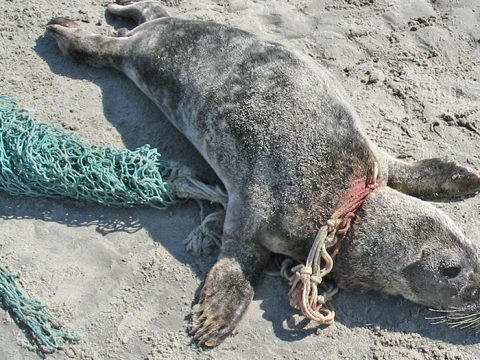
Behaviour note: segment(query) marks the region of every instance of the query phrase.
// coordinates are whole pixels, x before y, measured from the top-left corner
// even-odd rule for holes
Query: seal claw
[[[135,1],[133,0],[116,0],[115,3],[119,5],[124,6],[132,4],[132,3],[140,1],[140,0]]]
[[[75,21],[69,18],[65,17],[56,17],[52,19],[47,23],[47,28],[52,25],[58,25],[69,28],[78,28],[79,26],[79,24]]]

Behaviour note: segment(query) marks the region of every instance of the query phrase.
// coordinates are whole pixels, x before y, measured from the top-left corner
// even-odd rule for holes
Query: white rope
[[[335,235],[337,228],[337,222],[333,221],[329,221],[326,225],[320,228],[315,239],[305,264],[300,264],[290,269],[294,274],[288,278],[291,285],[289,293],[290,302],[291,306],[302,311],[302,312],[308,319],[316,321],[321,324],[331,324],[334,320],[335,312],[328,309],[324,306],[331,296],[333,291],[328,292],[328,295],[324,293],[319,294],[319,287],[322,283],[324,277],[328,275],[333,269],[333,260],[327,250],[335,246],[338,240]],[[285,274],[286,270],[282,267],[281,271]],[[321,267],[321,259],[325,261]]]

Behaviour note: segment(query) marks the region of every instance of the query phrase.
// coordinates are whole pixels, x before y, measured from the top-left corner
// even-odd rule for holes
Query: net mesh
[[[133,151],[129,150],[117,150],[107,147],[96,146],[85,143],[74,134],[54,126],[36,122],[27,112],[18,108],[14,99],[0,95],[0,189],[15,195],[58,197],[67,197],[97,202],[110,206],[130,206],[147,205],[159,208],[164,208],[175,203],[172,187],[161,175],[169,171],[167,162],[161,161],[159,152],[146,145]]]

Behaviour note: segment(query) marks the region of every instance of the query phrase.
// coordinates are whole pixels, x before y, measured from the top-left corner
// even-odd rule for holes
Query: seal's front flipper
[[[480,191],[480,174],[453,161],[434,158],[408,163],[393,158],[389,163],[388,174],[388,185],[393,188],[409,195],[425,197],[449,197],[462,196],[474,194]]]
[[[199,303],[193,308],[193,324],[191,333],[201,346],[213,347],[218,345],[231,334],[245,313],[253,297],[254,292],[253,286],[268,262],[269,251],[254,241],[257,233],[254,211],[243,203],[241,205],[235,201],[236,196],[229,194],[229,201],[225,220],[221,251],[218,261],[209,272],[200,296]]]
[[[237,325],[246,311],[253,297],[253,288],[250,282],[245,276],[239,264],[233,259],[229,258],[225,258],[218,261],[211,270],[208,275],[204,286],[201,292],[199,303],[193,308],[192,331],[195,340],[202,346],[213,347],[219,345],[226,337],[230,335]]]

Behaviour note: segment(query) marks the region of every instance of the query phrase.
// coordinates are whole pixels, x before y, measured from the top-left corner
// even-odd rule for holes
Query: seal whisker
[[[472,328],[474,327],[474,323],[473,322],[469,322],[468,324],[458,327],[461,329],[466,329],[472,327]]]
[[[426,320],[444,320],[448,319],[448,315],[443,315],[441,316],[429,317],[425,317]]]
[[[470,323],[469,328],[470,326],[474,328],[475,328],[479,326],[480,324],[480,314],[478,313],[476,313],[476,318],[471,320]]]
[[[452,328],[463,328],[471,323],[472,322],[468,320],[468,321],[451,322],[447,324]]]
[[[459,328],[463,329],[470,328],[474,328],[480,326],[480,312],[475,312],[471,313],[468,308],[452,308],[446,309],[428,309],[431,311],[436,313],[440,313],[441,315],[424,318],[427,320],[433,320],[432,325],[442,324],[446,324],[452,328]]]
[[[459,320],[457,321],[472,319],[472,320],[478,318],[479,314],[478,313],[475,313],[471,314],[463,315],[457,316],[457,315],[449,317],[452,318],[454,320]]]
[[[470,328],[475,329],[476,329],[480,327],[480,321],[476,321],[474,325]]]
[[[435,321],[431,323],[433,324],[441,324],[443,323],[448,324],[450,320],[449,318],[439,318],[435,319],[426,319],[429,320],[433,320]]]
[[[441,313],[452,313],[465,312],[466,310],[465,308],[451,307],[447,308],[449,309],[441,309],[429,308],[429,311]]]
[[[464,329],[471,327],[473,325],[470,323],[463,324],[459,323],[458,324],[450,325],[451,328],[455,328]]]
[[[461,328],[463,329],[471,327],[475,327],[479,325],[480,323],[480,314],[477,312],[471,314],[458,316],[452,316],[448,317],[447,323],[450,327],[455,328]]]

